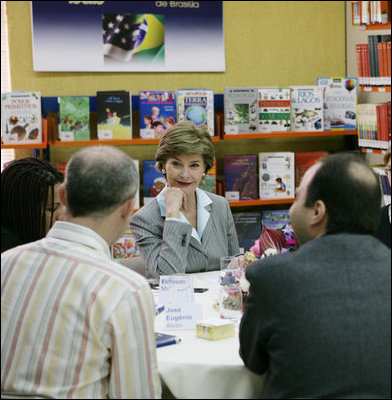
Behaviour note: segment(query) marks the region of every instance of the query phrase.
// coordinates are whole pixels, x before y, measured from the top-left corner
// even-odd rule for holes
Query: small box
[[[207,320],[202,320],[197,323],[196,328],[196,336],[200,338],[211,340],[217,340],[235,336],[235,326],[234,322],[226,320],[214,319],[205,319]]]

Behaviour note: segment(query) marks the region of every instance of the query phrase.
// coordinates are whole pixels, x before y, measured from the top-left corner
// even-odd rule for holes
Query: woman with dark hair
[[[1,174],[1,252],[17,246],[43,238],[54,222],[62,218],[63,208],[58,198],[57,188],[64,180],[63,175],[47,161],[29,157],[14,161],[7,165]]]
[[[220,270],[220,257],[239,253],[239,245],[233,218],[228,201],[224,197],[201,190],[198,186],[203,177],[213,166],[215,155],[214,147],[209,133],[206,129],[197,127],[190,121],[178,123],[166,131],[160,140],[155,156],[156,168],[165,177],[167,185],[154,199],[134,214],[131,220],[131,229],[136,238],[149,272],[152,276],[169,275],[179,273],[191,273],[215,270]]]

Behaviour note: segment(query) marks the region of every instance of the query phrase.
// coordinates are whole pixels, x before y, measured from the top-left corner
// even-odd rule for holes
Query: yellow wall
[[[213,90],[217,93],[223,93],[224,86],[279,86],[315,84],[315,78],[319,76],[337,76],[345,74],[345,1],[224,1],[224,28],[226,55],[226,72],[218,73],[129,73],[43,72],[33,72],[32,51],[30,2],[24,1],[7,2],[9,30],[12,90],[40,91],[43,96],[72,95],[95,95],[97,90],[127,89],[136,95],[139,90],[164,89],[174,90],[185,87],[205,87]],[[226,154],[256,154],[260,151],[284,151],[335,150],[344,148],[344,137],[313,139],[248,140],[219,142],[215,145],[218,162],[218,178],[222,173],[221,158]],[[154,158],[156,146],[123,146],[122,149],[138,160]],[[51,160],[54,164],[66,161],[79,148],[51,148]],[[33,153],[28,150],[23,151],[16,152],[17,159]]]
[[[9,29],[12,89],[19,90],[40,91],[43,96],[72,95],[95,95],[97,90],[127,89],[136,94],[139,90],[158,89],[167,89],[172,90],[184,87],[204,87],[212,89],[217,93],[223,93],[224,86],[280,86],[314,84],[317,76],[337,76],[345,74],[345,1],[224,1],[224,29],[226,53],[226,73],[132,73],[34,72],[32,60],[31,20],[30,1],[7,1]]]

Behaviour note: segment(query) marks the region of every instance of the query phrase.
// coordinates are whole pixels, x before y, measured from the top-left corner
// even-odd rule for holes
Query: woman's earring
[[[166,171],[163,169],[161,170],[162,174],[166,174]]]
[[[203,176],[206,176],[206,173],[204,171]]]

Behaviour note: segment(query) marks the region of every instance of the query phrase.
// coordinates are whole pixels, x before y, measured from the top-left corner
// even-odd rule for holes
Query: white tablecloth
[[[156,317],[155,331],[174,334],[182,338],[180,343],[163,347],[157,349],[158,362],[161,379],[175,397],[181,399],[244,399],[257,398],[260,394],[265,376],[256,375],[247,369],[239,355],[238,325],[237,324],[235,337],[213,341],[197,338],[195,330],[164,330],[164,312]],[[218,281],[219,272],[209,272],[198,274],[192,274],[194,287],[208,287],[209,291],[199,294],[195,292],[195,302],[202,303],[203,313],[203,319],[210,318],[219,318],[218,312],[213,307],[214,302],[218,297],[219,288]]]

